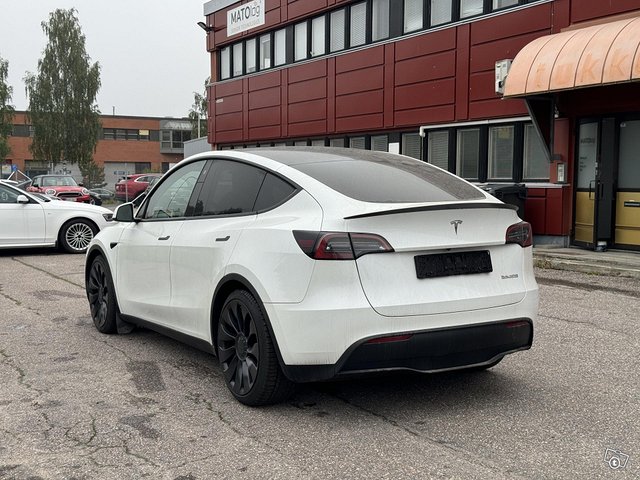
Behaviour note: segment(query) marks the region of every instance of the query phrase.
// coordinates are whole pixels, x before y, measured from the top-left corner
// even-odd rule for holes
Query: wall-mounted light
[[[204,22],[200,21],[201,22],[197,22],[197,25],[201,27],[204,31],[208,33],[212,31],[213,31],[214,28],[206,25]]]

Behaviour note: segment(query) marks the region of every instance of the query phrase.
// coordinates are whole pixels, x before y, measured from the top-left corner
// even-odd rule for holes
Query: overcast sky
[[[100,63],[102,84],[97,99],[102,114],[111,114],[114,106],[116,115],[153,116],[158,117],[185,117],[193,102],[193,91],[203,91],[204,81],[209,75],[209,55],[206,49],[206,34],[196,23],[204,20],[203,10],[204,0],[0,0],[0,56],[9,62],[8,82],[13,88],[13,104],[17,110],[26,110],[28,106],[23,79],[26,71],[37,73],[37,65],[47,41],[40,24],[49,18],[49,13],[58,8],[76,8],[81,27],[86,39],[86,50],[92,61]]]

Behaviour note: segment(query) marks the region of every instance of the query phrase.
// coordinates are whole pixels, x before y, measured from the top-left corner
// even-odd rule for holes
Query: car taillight
[[[366,233],[319,232],[309,231],[292,231],[296,241],[305,254],[314,259],[321,260],[351,260],[356,259],[366,254],[375,253],[385,253],[394,251],[390,244],[382,237],[378,235]]]
[[[514,243],[519,244],[522,248],[527,247],[532,245],[532,232],[531,225],[527,222],[519,222],[508,227],[506,233],[506,244]]]

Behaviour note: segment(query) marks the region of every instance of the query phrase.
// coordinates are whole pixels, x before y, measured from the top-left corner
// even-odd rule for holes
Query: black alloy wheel
[[[92,263],[86,283],[86,289],[90,307],[91,315],[96,329],[102,333],[116,333],[117,329],[116,322],[117,307],[112,279],[106,261],[102,256],[97,256]]]
[[[247,405],[255,406],[281,402],[293,393],[293,383],[285,377],[279,365],[274,345],[268,330],[266,318],[254,297],[246,290],[237,290],[227,298],[220,314],[217,333],[217,353],[227,386],[236,399]]]

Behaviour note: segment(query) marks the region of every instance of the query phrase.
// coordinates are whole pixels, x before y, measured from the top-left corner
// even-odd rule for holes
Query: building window
[[[460,18],[467,18],[473,16],[478,15],[483,13],[483,6],[484,0],[460,0]]]
[[[103,131],[103,138],[106,140],[114,140],[115,138],[115,130],[111,128],[104,128]]]
[[[511,125],[507,126],[497,126],[489,128],[488,157],[488,178],[492,180],[511,180],[513,176],[514,144],[514,135],[515,127]]]
[[[124,129],[117,129],[116,132],[116,139],[119,140],[126,140],[126,130]]]
[[[445,170],[449,170],[449,131],[445,130],[441,131],[430,131],[428,134],[428,149],[427,162],[437,166]]]
[[[295,25],[294,30],[295,41],[294,60],[297,61],[307,59],[307,22],[303,22]]]
[[[526,180],[549,180],[549,163],[543,142],[533,124],[526,124],[524,128],[524,141],[523,164],[523,178]]]
[[[315,140],[311,140],[311,146],[325,146],[325,140],[323,139],[313,139]]]
[[[237,43],[233,45],[233,76],[241,76],[243,73],[243,43]]]
[[[191,140],[191,131],[172,131],[172,148],[176,149],[176,148],[180,149],[184,148],[183,142]]]
[[[389,37],[389,0],[372,0],[372,41],[375,41],[385,39]]]
[[[271,67],[271,34],[267,34],[263,35],[259,38],[260,48],[260,61],[259,65],[261,70],[266,69]]]
[[[296,140],[298,141],[294,141],[293,144],[295,146],[307,146],[308,144],[307,140]]]
[[[419,31],[425,28],[439,26],[456,20],[477,17],[482,14],[543,0],[361,0],[346,7],[336,9],[325,14],[276,30],[221,48],[219,52],[219,80],[224,80],[291,63],[305,60],[344,50],[346,48],[355,48],[392,37]]]
[[[420,160],[421,158],[421,150],[422,138],[419,134],[415,133],[411,133],[407,134],[403,134],[401,144],[402,151],[400,152],[404,155]]]
[[[377,151],[381,151],[388,152],[388,135],[376,135],[371,137],[371,150]]]
[[[163,130],[161,133],[161,137],[162,139],[161,144],[161,148],[164,149],[171,149],[171,131],[167,131]]]
[[[495,10],[512,6],[518,5],[519,1],[520,0],[493,0],[493,10]]]
[[[227,46],[220,51],[220,77],[222,80],[230,78],[231,74],[230,53],[230,48],[232,47]]]
[[[148,141],[150,138],[150,131],[148,130],[138,130],[138,134],[139,140],[144,140]]]
[[[450,22],[452,21],[452,0],[430,0],[431,9],[430,20],[431,26],[435,26]]]
[[[404,13],[403,32],[407,33],[419,30],[423,28],[423,0],[404,0]]]
[[[324,55],[326,50],[325,33],[325,17],[321,16],[313,19],[311,23],[312,39],[311,56],[315,56]]]
[[[350,12],[351,16],[350,21],[350,46],[353,47],[365,44],[366,42],[366,1],[350,6]]]
[[[138,140],[138,130],[128,129],[126,131],[126,139],[129,140]]]
[[[256,71],[256,40],[254,37],[253,39],[247,40],[245,44],[246,61],[245,65],[246,73],[252,73]]]
[[[350,148],[359,149],[366,149],[366,138],[363,136],[359,137],[351,137],[349,140],[349,146]]]
[[[280,29],[275,32],[274,37],[274,65],[277,66],[282,65],[286,63],[286,29]]]
[[[341,50],[345,48],[345,9],[341,9],[335,11],[330,14],[330,51],[333,52]]]
[[[456,171],[457,175],[468,180],[477,180],[479,175],[480,128],[472,128],[470,129],[461,129],[457,131],[457,166]]]

